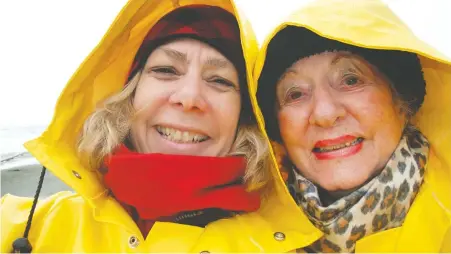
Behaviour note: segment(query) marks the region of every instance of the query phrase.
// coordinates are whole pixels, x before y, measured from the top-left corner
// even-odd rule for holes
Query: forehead
[[[155,49],[157,50],[168,50],[177,51],[181,53],[186,54],[187,56],[200,54],[205,56],[219,58],[225,58],[220,52],[213,47],[206,43],[195,39],[189,38],[181,38],[169,42],[160,46]]]
[[[377,73],[370,63],[360,56],[346,51],[328,51],[302,58],[294,63],[284,71],[284,73],[280,76],[279,81],[281,81],[288,77],[300,75],[306,77],[320,77],[331,72],[341,72],[350,71],[355,73],[359,73],[372,76]]]

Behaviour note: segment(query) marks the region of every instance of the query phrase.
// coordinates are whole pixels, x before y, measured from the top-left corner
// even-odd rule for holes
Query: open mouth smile
[[[362,148],[364,138],[351,136],[343,136],[335,139],[318,141],[312,151],[316,158],[320,160],[335,159],[333,158],[346,157],[358,153]]]

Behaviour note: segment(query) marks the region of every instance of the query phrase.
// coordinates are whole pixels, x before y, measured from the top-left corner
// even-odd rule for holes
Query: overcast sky
[[[120,0],[12,0],[8,1],[0,1],[0,30],[2,34],[0,42],[0,127],[36,125],[47,125],[51,119],[56,101],[65,84],[79,65],[99,41],[118,12],[126,1]],[[447,55],[451,57],[451,36],[449,28],[445,24],[451,24],[451,0],[385,0],[389,5],[411,28],[419,37]],[[252,23],[260,43],[281,18],[297,8],[311,1],[307,0],[236,0]],[[257,7],[254,2],[259,2]]]

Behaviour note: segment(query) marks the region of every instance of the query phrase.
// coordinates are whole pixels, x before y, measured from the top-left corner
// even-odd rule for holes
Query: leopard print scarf
[[[408,127],[409,131],[404,132],[403,137],[383,170],[375,177],[359,189],[327,206],[323,206],[318,193],[318,189],[313,183],[301,176],[298,172],[294,169],[294,180],[289,187],[294,191],[296,201],[302,208],[312,223],[318,228],[324,232],[324,236],[310,246],[304,249],[309,252],[354,252],[357,240],[374,233],[401,226],[408,211],[423,181],[424,169],[429,150],[429,143],[423,135],[412,127]]]

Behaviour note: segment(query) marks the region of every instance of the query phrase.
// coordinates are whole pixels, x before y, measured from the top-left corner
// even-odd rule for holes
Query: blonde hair
[[[122,91],[106,99],[88,118],[85,122],[82,131],[80,135],[77,149],[84,165],[92,169],[102,170],[103,162],[106,156],[110,155],[120,145],[127,141],[133,118],[136,112],[133,106],[133,99],[138,82],[140,78],[141,72],[138,72],[129,82]],[[245,156],[247,160],[247,165],[244,180],[250,190],[260,189],[269,182],[270,167],[272,166],[272,161],[269,152],[268,144],[258,127],[256,123],[239,125],[235,141],[229,154],[230,156]],[[250,114],[254,114],[251,112],[243,112]]]

